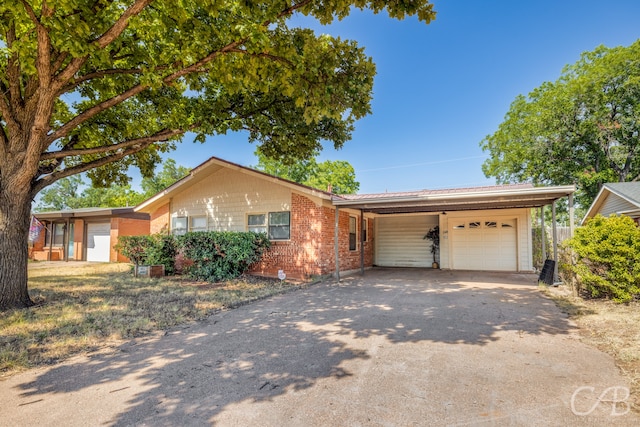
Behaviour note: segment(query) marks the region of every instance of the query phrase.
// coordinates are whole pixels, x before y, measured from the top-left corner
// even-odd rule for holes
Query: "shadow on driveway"
[[[242,422],[293,424],[306,421],[292,408],[275,402],[278,396],[288,394],[293,397],[317,386],[339,383],[349,387],[374,372],[378,362],[390,366],[398,360],[380,360],[381,355],[414,351],[411,344],[421,344],[420,351],[409,363],[417,363],[430,347],[439,352],[460,345],[481,348],[505,338],[571,334],[573,326],[551,301],[538,292],[534,275],[447,272],[417,269],[374,269],[361,276],[349,276],[339,283],[329,282],[215,315],[202,322],[124,344],[115,353],[81,357],[49,369],[19,375],[3,383],[0,397],[5,403],[3,411],[12,425],[45,424],[85,425],[89,419],[91,424],[126,425],[146,423],[152,425],[201,425],[218,421],[232,423],[241,418],[219,418],[224,412],[272,401],[271,415],[243,413]],[[331,422],[330,418],[307,418],[308,425]],[[331,406],[315,397],[316,411]]]

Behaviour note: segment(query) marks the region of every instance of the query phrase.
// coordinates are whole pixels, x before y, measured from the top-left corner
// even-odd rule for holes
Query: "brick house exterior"
[[[268,231],[272,246],[250,270],[256,274],[276,277],[281,269],[290,278],[303,278],[363,270],[372,266],[433,268],[502,271],[533,271],[531,229],[532,225],[531,208],[545,206],[576,191],[574,186],[536,187],[529,184],[357,195],[338,195],[305,186],[213,157],[194,169],[188,176],[136,207],[135,211],[150,215],[150,233],[162,232],[180,234],[190,231]],[[431,251],[433,242],[425,238],[426,232],[439,226],[440,245],[436,249],[436,262]]]
[[[182,226],[181,231],[213,230],[222,231],[250,231],[250,216],[269,217],[273,213],[289,213],[288,238],[279,239],[271,237],[271,247],[251,269],[252,273],[277,278],[278,271],[282,269],[289,278],[301,279],[330,274],[336,272],[335,251],[335,217],[336,207],[332,205],[333,194],[308,187],[275,177],[216,158],[212,158],[193,170],[190,175],[137,207],[135,211],[149,213],[151,233],[163,232],[179,234],[177,226]],[[361,268],[361,258],[365,261],[363,267],[371,267],[373,262],[373,221],[367,220],[367,240],[361,245],[361,230],[362,212],[350,209],[339,209],[338,246],[340,271],[350,271]],[[350,226],[356,223],[356,244],[350,243]],[[264,224],[268,230],[270,224]]]

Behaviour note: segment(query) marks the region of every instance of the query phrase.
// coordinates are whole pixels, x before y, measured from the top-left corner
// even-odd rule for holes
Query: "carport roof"
[[[421,190],[410,192],[403,192],[368,194],[334,196],[332,200],[333,204],[340,207],[359,209],[368,212],[383,214],[476,210],[493,209],[526,208],[533,208],[547,205],[560,198],[565,197],[575,192],[575,186],[536,187],[530,184],[505,185],[451,189],[429,190]]]

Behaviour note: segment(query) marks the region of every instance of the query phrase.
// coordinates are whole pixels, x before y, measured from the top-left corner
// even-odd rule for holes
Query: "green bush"
[[[619,302],[628,302],[640,293],[640,230],[636,225],[633,220],[625,216],[614,216],[606,218],[598,215],[576,230],[574,237],[567,242],[567,246],[573,253],[573,262],[563,266],[571,272],[578,288],[582,292],[593,298],[609,298]]]
[[[121,236],[115,249],[130,259],[135,266],[144,265],[164,265],[165,270],[165,274],[173,274],[175,270],[175,259],[177,252],[177,247],[175,238],[171,235],[156,234],[150,236],[146,235],[136,236]]]
[[[117,251],[128,258],[135,265],[147,265],[147,261],[149,256],[149,249],[153,244],[152,237],[147,235],[141,235],[137,236],[120,236],[117,243],[114,248]]]
[[[193,232],[187,233],[179,238],[179,249],[187,259],[194,263],[185,268],[185,273],[194,279],[214,282],[231,279],[237,277],[246,271],[251,264],[259,260],[264,250],[269,247],[270,243],[265,233],[241,232]]]

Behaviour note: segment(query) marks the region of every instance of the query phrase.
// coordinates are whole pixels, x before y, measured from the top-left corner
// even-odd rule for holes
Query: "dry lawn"
[[[123,340],[204,318],[221,309],[236,307],[243,304],[300,287],[294,283],[248,277],[220,284],[198,283],[177,278],[165,279],[134,278],[127,264],[88,264],[70,265],[63,263],[34,263],[29,268],[29,293],[37,305],[29,309],[0,313],[0,377],[33,367],[58,362],[75,354],[103,349],[116,344]]]
[[[555,300],[556,304],[574,320],[578,326],[583,341],[613,356],[617,365],[624,375],[629,378],[634,410],[640,411],[640,303],[636,302],[625,304],[614,303],[606,300],[586,300],[572,296],[569,292],[561,288],[548,288],[548,294]]]

